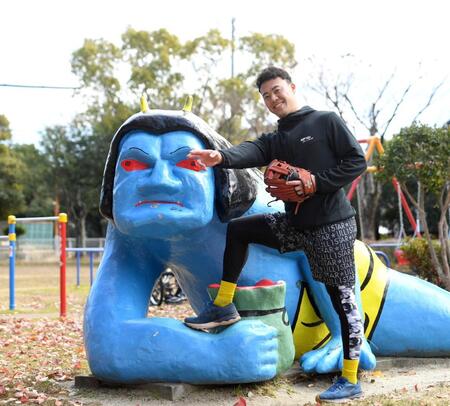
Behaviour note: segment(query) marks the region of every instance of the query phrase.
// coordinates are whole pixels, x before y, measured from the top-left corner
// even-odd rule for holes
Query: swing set
[[[408,265],[409,263],[400,247],[403,239],[406,235],[403,218],[403,211],[404,211],[412,228],[415,231],[413,237],[421,238],[419,227],[419,219],[415,220],[410,208],[398,181],[394,176],[392,180],[393,185],[398,197],[399,219],[400,224],[397,242],[392,245],[396,247],[394,254],[398,265]],[[361,144],[369,144],[365,154],[365,158],[368,163],[370,161],[375,150],[381,155],[385,153],[379,137],[373,137],[367,139],[357,140]],[[359,189],[358,185],[361,180],[363,175],[361,175],[356,179],[354,180],[347,194],[347,198],[351,201],[356,190],[359,217],[361,215],[361,200],[359,194]],[[373,173],[378,171],[377,166],[369,166],[366,172]],[[362,221],[360,221],[361,234],[363,235]]]

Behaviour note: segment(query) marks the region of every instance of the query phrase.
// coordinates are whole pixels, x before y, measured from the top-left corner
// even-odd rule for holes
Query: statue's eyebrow
[[[178,148],[177,149],[169,153],[172,154],[173,154],[182,149],[188,149],[190,150],[191,148],[187,146],[183,146]]]
[[[135,149],[140,151],[147,155],[149,155],[148,153],[140,148],[136,147],[131,147],[127,150],[131,150]]]

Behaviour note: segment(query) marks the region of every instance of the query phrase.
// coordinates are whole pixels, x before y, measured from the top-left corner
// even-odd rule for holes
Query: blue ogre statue
[[[261,174],[258,170],[237,170],[205,167],[186,157],[190,149],[228,147],[229,143],[195,115],[189,112],[154,110],[133,115],[119,128],[112,141],[104,172],[100,210],[109,221],[105,251],[85,309],[84,334],[89,365],[93,374],[104,381],[123,383],[159,381],[197,383],[241,383],[267,380],[276,376],[279,352],[276,329],[257,318],[244,319],[216,334],[193,330],[175,319],[148,317],[149,298],[155,282],[164,268],[172,268],[194,311],[200,311],[209,300],[208,286],[220,280],[227,223],[232,218],[268,211],[284,210],[280,204],[266,205],[272,198],[265,192]],[[450,293],[422,280],[385,267],[369,247],[358,240],[354,246],[358,276],[358,295],[365,322],[365,341],[362,350],[360,368],[374,369],[376,355],[425,357],[450,356]],[[285,282],[286,311],[291,327],[296,356],[300,357],[300,366],[307,372],[327,373],[341,368],[342,349],[338,319],[323,285],[312,279],[307,259],[302,252],[283,254],[266,247],[252,245],[239,285],[252,286],[262,279]]]

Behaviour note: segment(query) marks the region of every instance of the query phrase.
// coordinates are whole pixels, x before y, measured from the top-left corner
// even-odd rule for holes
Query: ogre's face
[[[202,227],[212,220],[214,207],[214,176],[211,168],[205,168],[196,161],[185,159],[190,149],[201,149],[205,147],[194,134],[184,131],[178,131],[160,135],[153,135],[142,131],[133,131],[125,136],[121,143],[116,168],[113,196],[113,214],[116,226],[123,233],[139,237],[166,238],[191,230]]]

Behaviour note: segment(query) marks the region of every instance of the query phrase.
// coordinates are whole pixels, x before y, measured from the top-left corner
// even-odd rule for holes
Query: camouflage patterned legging
[[[344,358],[352,360],[359,359],[363,335],[363,325],[361,317],[357,307],[354,291],[354,286],[326,286],[328,292],[330,296],[333,306],[339,317],[342,333],[342,337],[344,354]]]

